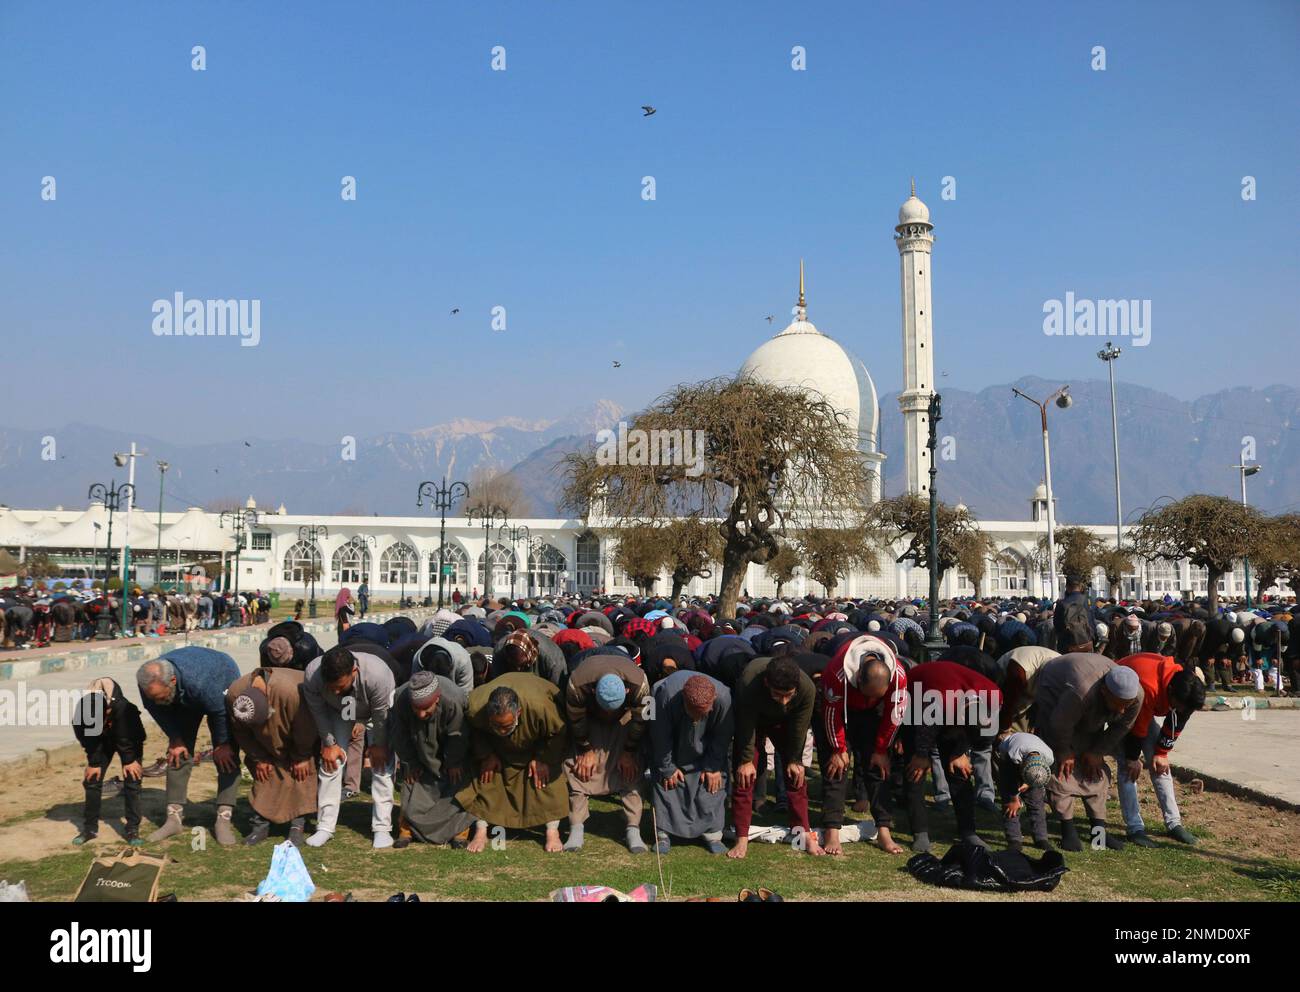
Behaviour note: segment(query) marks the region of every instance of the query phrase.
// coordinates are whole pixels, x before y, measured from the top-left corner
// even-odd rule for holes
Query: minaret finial
[[[798,307],[803,310],[806,307],[805,296],[804,262],[801,257],[800,264],[799,286]]]
[[[916,194],[915,185],[915,180],[912,176],[911,183],[911,197],[915,198]]]

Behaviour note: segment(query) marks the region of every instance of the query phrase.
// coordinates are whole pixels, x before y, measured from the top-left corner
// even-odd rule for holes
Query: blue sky
[[[322,439],[420,427],[458,417],[549,417],[602,397],[635,408],[675,383],[729,373],[789,316],[801,256],[807,263],[810,319],[865,359],[882,393],[900,386],[899,268],[892,230],[911,175],[933,212],[936,361],[951,385],[974,390],[1029,374],[1058,378],[1102,377],[1097,339],[1044,336],[1043,301],[1062,297],[1151,299],[1152,344],[1124,350],[1119,376],[1187,398],[1230,385],[1296,382],[1297,190],[1300,5],[1290,1],[1240,3],[569,3],[7,3],[0,11],[0,334],[9,343],[5,420],[32,429],[95,416],[177,441],[248,435]],[[151,303],[180,291],[189,297],[261,299],[261,344],[153,336]],[[342,176],[357,177],[357,202],[339,199]],[[492,46],[506,46],[507,71],[490,71]],[[207,71],[192,72],[190,48],[206,46]],[[1242,176],[1256,176],[1258,200],[1242,202]],[[1106,46],[1106,72],[1089,68],[1093,45]],[[806,47],[807,71],[790,69],[792,46]],[[55,176],[58,200],[42,202],[40,182]],[[507,329],[491,330],[491,307],[506,307]],[[657,200],[640,199],[644,175],[656,177]],[[956,178],[957,199],[940,199],[942,177]]]

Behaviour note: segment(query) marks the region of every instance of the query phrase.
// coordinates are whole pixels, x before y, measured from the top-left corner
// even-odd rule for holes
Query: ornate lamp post
[[[354,544],[359,543],[370,547],[377,550],[377,538],[373,535],[369,535],[357,534],[351,538],[349,542]],[[367,567],[362,571],[362,581],[368,583],[371,568]],[[361,559],[364,562],[368,562],[372,556],[367,554],[365,558]]]
[[[941,419],[941,394],[935,393],[929,398],[928,409],[929,431],[927,445],[929,452],[929,516],[930,520],[928,553],[929,575],[928,603],[929,609],[929,620],[925,645],[928,655],[936,654],[944,648],[944,642],[938,630],[939,549],[936,479],[937,475],[937,462],[935,455],[937,444],[937,424]]]
[[[316,574],[319,567],[319,561],[323,560],[323,552],[318,558],[316,541],[320,538],[329,537],[326,525],[300,525],[298,532],[299,541],[310,544],[312,553],[309,566],[311,590],[309,605],[309,617],[313,618],[317,617],[317,607],[315,595],[315,588]]]
[[[240,554],[246,546],[246,532],[249,527],[256,526],[259,522],[259,514],[257,510],[249,508],[240,508],[236,510],[222,511],[219,517],[219,524],[224,530],[228,519],[234,531],[235,537],[235,564],[234,594],[238,598],[239,590],[239,572]]]
[[[134,486],[129,483],[119,485],[116,483],[106,486],[100,482],[89,486],[88,499],[99,502],[108,510],[109,517],[106,544],[106,554],[104,588],[104,594],[106,598],[110,595],[109,580],[112,568],[112,547],[111,542],[113,515],[122,508],[123,504],[130,506],[134,498]],[[124,581],[122,592],[123,603],[122,632],[126,630],[126,612],[125,607],[127,592]]]
[[[485,548],[483,556],[485,578],[484,597],[491,597],[491,573],[490,552],[491,539],[490,532],[492,527],[508,524],[508,515],[504,508],[494,505],[486,505],[472,508],[467,513],[467,520],[472,522],[475,516],[480,517],[485,533]]]
[[[516,547],[521,540],[526,544],[531,540],[531,533],[527,525],[509,526],[503,525],[498,530],[498,541],[509,540],[511,551],[510,580],[510,598],[514,600],[514,589],[517,570],[517,558]]]
[[[444,570],[445,556],[445,526],[447,512],[459,498],[468,498],[470,491],[467,482],[457,481],[448,484],[445,478],[440,488],[431,481],[420,482],[417,493],[417,507],[423,506],[423,498],[428,495],[434,502],[434,508],[440,512],[440,539],[438,573],[438,595],[437,604],[440,609],[443,605]]]

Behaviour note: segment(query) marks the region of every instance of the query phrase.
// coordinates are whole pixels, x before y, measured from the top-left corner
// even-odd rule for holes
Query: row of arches
[[[437,547],[428,555],[427,576],[420,576],[420,554],[411,544],[401,540],[390,545],[379,555],[377,574],[372,577],[372,552],[366,541],[353,537],[334,551],[330,557],[328,581],[337,586],[355,585],[368,580],[387,585],[419,585],[427,580],[432,586],[438,584],[440,557]],[[519,556],[510,548],[495,542],[477,558],[475,583],[479,589],[503,592],[511,587],[512,575],[516,584],[527,585],[529,591],[557,594],[564,589],[568,563],[564,554],[547,543],[528,555],[526,571],[519,568]],[[327,578],[320,548],[312,542],[298,540],[283,556],[283,578],[285,582],[301,584],[310,581],[314,572],[319,582]],[[452,569],[443,583],[466,590],[470,584],[470,563],[468,554],[460,544],[448,543],[442,555],[442,563]],[[585,550],[579,541],[579,558],[583,560]]]

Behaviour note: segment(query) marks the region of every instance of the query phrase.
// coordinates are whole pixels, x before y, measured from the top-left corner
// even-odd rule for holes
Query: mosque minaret
[[[928,207],[916,197],[914,180],[910,196],[900,208],[895,240],[900,256],[904,378],[899,400],[904,422],[904,464],[906,492],[928,495],[929,452],[927,447],[928,433],[928,404],[934,392],[934,376],[930,263],[934,240]]]

